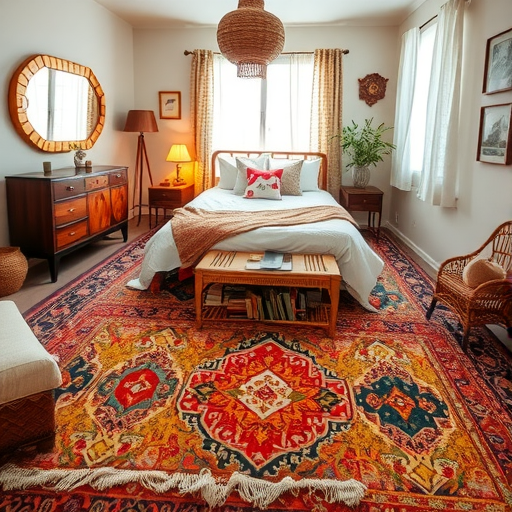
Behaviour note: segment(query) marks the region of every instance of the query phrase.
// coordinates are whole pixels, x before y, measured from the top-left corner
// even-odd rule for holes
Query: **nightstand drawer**
[[[164,189],[160,188],[154,188],[150,187],[148,190],[149,194],[149,201],[153,204],[160,203],[164,203],[168,205],[175,203],[177,208],[180,204],[181,198],[181,190],[174,190],[169,187]]]
[[[165,207],[171,209],[181,207],[193,199],[194,190],[193,185],[184,188],[182,187],[148,187],[149,201],[150,205],[156,207],[156,206],[164,208]]]
[[[366,211],[370,208],[375,208],[379,209],[381,205],[382,199],[382,195],[352,195],[349,199],[347,209]]]

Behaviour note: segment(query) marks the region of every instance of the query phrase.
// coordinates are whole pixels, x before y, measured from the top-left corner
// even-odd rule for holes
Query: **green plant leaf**
[[[396,149],[396,145],[382,139],[383,135],[388,131],[393,129],[393,127],[386,127],[383,122],[375,128],[372,126],[373,118],[366,119],[364,125],[361,127],[352,120],[352,124],[343,127],[342,132],[334,136],[338,141],[343,151],[351,160],[346,166],[349,169],[354,166],[361,167],[373,165],[376,166],[378,162],[383,161],[383,155],[389,155]]]

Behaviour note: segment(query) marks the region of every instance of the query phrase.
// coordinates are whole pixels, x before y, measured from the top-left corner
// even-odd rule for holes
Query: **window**
[[[414,91],[414,97],[411,115],[411,125],[410,142],[411,146],[410,157],[410,169],[413,174],[413,183],[417,184],[422,171],[425,145],[425,135],[427,116],[427,106],[432,65],[433,52],[437,26],[435,21],[430,23],[421,30],[417,62],[416,75]]]
[[[292,54],[280,56],[267,67],[267,79],[241,79],[236,77],[236,68],[223,57],[215,54],[214,63],[214,103],[213,148],[218,149],[264,149],[288,151],[309,151],[311,103],[313,76],[313,54]]]
[[[395,119],[395,141],[397,149],[392,162],[391,185],[403,190],[411,190],[413,183],[417,186],[417,198],[430,204],[445,207],[456,207],[459,170],[458,143],[464,16],[465,0],[448,0],[440,9],[435,25],[425,27],[420,34],[418,28],[413,28],[403,34],[397,95],[397,105]]]

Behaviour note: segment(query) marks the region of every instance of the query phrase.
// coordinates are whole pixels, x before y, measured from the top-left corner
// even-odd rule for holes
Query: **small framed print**
[[[159,105],[160,119],[181,119],[181,92],[175,91],[159,91]]]
[[[512,103],[506,104],[483,107],[481,108],[479,141],[477,159],[478,161],[505,165],[511,164],[512,157],[511,124],[512,116]]]
[[[512,28],[487,40],[487,44],[483,93],[490,94],[512,89]]]

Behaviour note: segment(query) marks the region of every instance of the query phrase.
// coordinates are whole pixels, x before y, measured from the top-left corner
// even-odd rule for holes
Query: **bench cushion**
[[[56,362],[39,342],[22,316],[14,302],[10,301],[0,301],[0,405],[5,403],[59,387],[62,382],[61,373]]]

